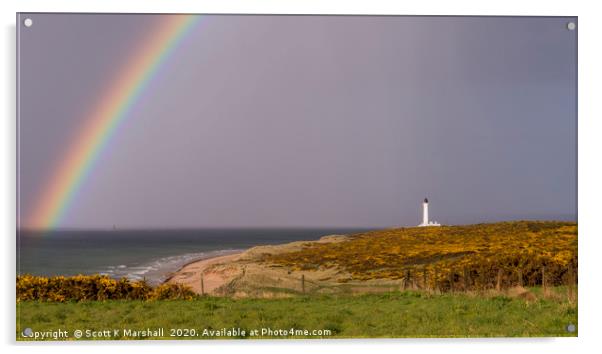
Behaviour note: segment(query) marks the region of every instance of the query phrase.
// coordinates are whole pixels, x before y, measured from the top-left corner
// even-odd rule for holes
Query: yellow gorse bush
[[[410,275],[416,279],[427,280],[425,285],[447,287],[451,284],[460,283],[482,288],[490,287],[501,280],[502,285],[517,284],[520,278],[524,285],[541,284],[543,268],[547,284],[564,284],[577,269],[577,224],[568,222],[551,222],[519,221],[461,226],[398,228],[354,234],[347,240],[337,243],[311,243],[301,250],[289,253],[264,255],[262,260],[266,263],[305,271],[323,268],[338,267],[350,273],[350,278],[341,280],[402,279]]]
[[[176,299],[191,300],[195,298],[196,294],[187,286],[180,284],[162,284],[155,288],[154,288],[149,297],[149,300],[165,300]]]
[[[16,284],[17,301],[36,300],[64,302],[64,301],[99,300],[152,300],[175,299],[191,299],[195,297],[195,293],[188,287],[178,284],[163,284],[154,288],[149,285],[144,281],[131,281],[125,278],[115,279],[102,275],[79,275],[67,277],[63,276],[45,277],[26,274],[17,277]]]

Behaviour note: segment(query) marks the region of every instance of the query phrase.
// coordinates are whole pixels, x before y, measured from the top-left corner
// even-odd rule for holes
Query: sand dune
[[[341,235],[328,235],[316,241],[300,241],[279,245],[256,246],[240,253],[196,261],[184,266],[170,277],[167,282],[184,284],[190,286],[195,292],[218,296],[251,297],[284,297],[320,288],[322,292],[333,292],[342,285],[335,280],[346,275],[343,271],[335,268],[316,270],[309,272],[296,271],[283,267],[277,267],[261,262],[262,255],[296,251],[314,243],[332,243],[344,241],[349,236]],[[201,276],[204,282],[201,286]]]
[[[184,266],[170,277],[166,282],[184,284],[191,287],[197,293],[215,294],[216,289],[228,283],[235,277],[239,271],[237,267],[228,265],[238,259],[242,252],[240,253],[206,259],[190,263]],[[201,285],[201,275],[203,280]]]

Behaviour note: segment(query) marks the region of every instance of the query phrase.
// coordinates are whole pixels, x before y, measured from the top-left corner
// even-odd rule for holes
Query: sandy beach
[[[178,283],[186,285],[192,288],[196,292],[200,294],[215,294],[215,290],[231,282],[240,272],[237,266],[228,267],[227,265],[238,260],[242,252],[195,261],[185,265],[165,281],[168,283]]]
[[[372,288],[374,282],[363,282],[357,285],[353,282],[341,283],[339,279],[348,278],[348,274],[344,271],[335,267],[315,269],[311,271],[302,271],[280,266],[276,266],[262,261],[264,255],[297,251],[315,243],[334,243],[344,241],[349,236],[343,235],[328,235],[316,241],[298,241],[284,244],[257,246],[238,253],[215,257],[192,262],[184,266],[170,277],[166,282],[183,284],[192,288],[196,293],[216,296],[253,297],[269,298],[278,297],[288,297],[308,291],[316,291],[328,293],[339,292],[345,288],[350,291],[359,286],[364,292],[368,286]],[[385,290],[391,286],[398,287],[398,281],[387,281]]]

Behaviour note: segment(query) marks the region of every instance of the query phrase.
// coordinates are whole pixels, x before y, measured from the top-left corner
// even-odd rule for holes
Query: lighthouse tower
[[[429,203],[427,198],[425,198],[423,202],[423,217],[422,222],[419,226],[419,227],[436,226],[441,226],[440,224],[435,221],[429,221],[428,209],[428,205]]]

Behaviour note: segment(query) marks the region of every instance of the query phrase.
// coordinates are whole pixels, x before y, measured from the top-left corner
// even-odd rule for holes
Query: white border
[[[506,353],[510,351],[539,351],[547,353],[570,353],[593,349],[596,344],[602,316],[600,309],[601,280],[596,279],[602,269],[600,259],[602,232],[596,213],[600,211],[597,201],[602,199],[600,191],[602,142],[600,94],[596,89],[601,83],[600,18],[602,14],[595,2],[580,2],[568,0],[529,1],[521,0],[490,1],[468,0],[440,1],[426,0],[410,2],[387,0],[255,0],[223,0],[219,1],[187,0],[4,0],[0,3],[2,27],[0,106],[3,110],[0,128],[0,188],[1,204],[0,221],[2,242],[4,279],[0,293],[3,317],[0,323],[1,343],[10,352],[78,353],[84,351],[92,353],[103,353],[118,346],[124,346],[149,353],[164,353],[173,345],[178,352],[225,351],[268,353],[322,351],[363,352],[374,349],[387,352],[483,353]],[[80,343],[45,345],[14,345],[15,308],[14,304],[15,191],[15,14],[19,12],[178,12],[209,13],[285,13],[443,15],[524,15],[579,16],[579,247],[580,276],[579,281],[579,338],[541,339],[518,339],[374,340],[286,341],[191,342],[164,342],[142,343],[140,348],[133,348],[134,343],[118,344],[105,342],[94,345]]]

